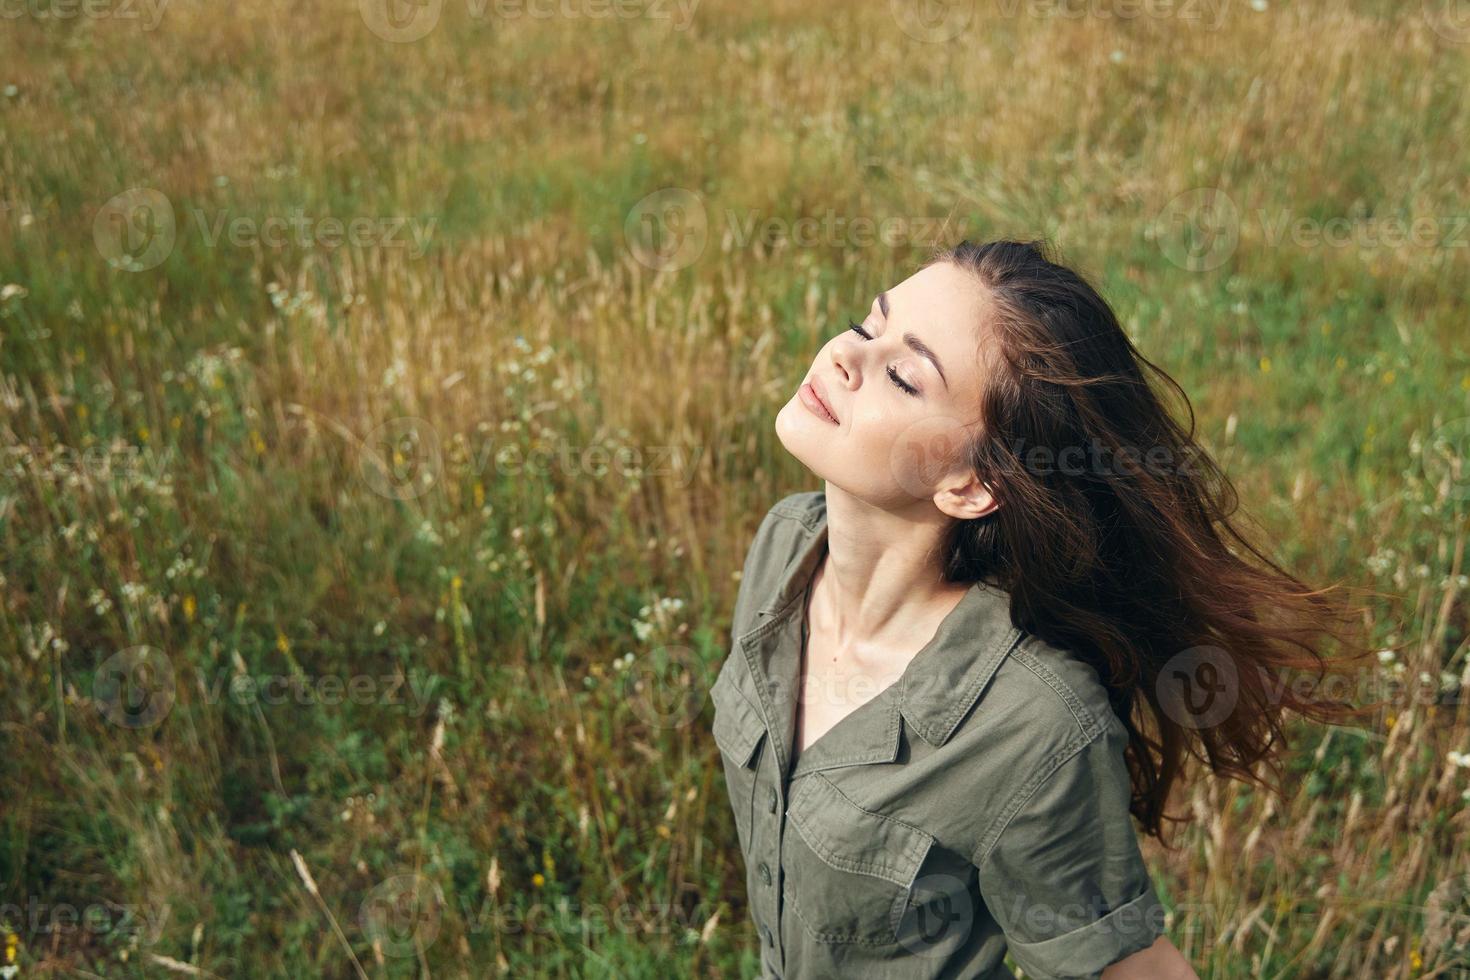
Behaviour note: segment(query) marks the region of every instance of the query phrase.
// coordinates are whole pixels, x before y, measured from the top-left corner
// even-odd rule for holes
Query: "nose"
[[[855,387],[860,382],[862,353],[854,349],[853,345],[844,339],[833,345],[831,355],[832,361],[836,369],[838,383],[849,388]]]

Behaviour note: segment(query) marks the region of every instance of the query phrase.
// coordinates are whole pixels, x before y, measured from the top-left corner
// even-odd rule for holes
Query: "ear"
[[[937,490],[933,499],[936,506],[947,515],[964,521],[986,516],[997,510],[1000,506],[989,486],[972,474],[969,478],[958,484],[944,486]]]

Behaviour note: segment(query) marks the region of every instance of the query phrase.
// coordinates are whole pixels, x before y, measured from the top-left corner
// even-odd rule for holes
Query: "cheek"
[[[853,416],[851,434],[869,448],[882,449],[892,446],[906,427],[912,424],[915,418],[902,411],[903,406],[895,404],[893,399],[883,397],[885,392],[866,392]]]
[[[869,428],[860,437],[864,453],[888,458],[895,468],[894,473],[902,480],[919,480],[925,487],[952,469],[962,457],[967,441],[967,432],[961,419],[944,411],[936,411],[928,405],[890,407],[888,411],[863,420]]]

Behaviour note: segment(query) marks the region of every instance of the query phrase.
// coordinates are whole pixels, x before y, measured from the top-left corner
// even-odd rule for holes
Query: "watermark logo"
[[[443,0],[359,0],[359,11],[366,26],[373,34],[386,41],[397,43],[410,43],[424,38],[436,27],[442,14]]]
[[[1443,483],[1447,484],[1447,494],[1451,499],[1462,500],[1470,499],[1470,416],[1450,421],[1436,428],[1422,447],[1421,456],[1425,474],[1431,484],[1437,487]]]
[[[1235,251],[1240,238],[1240,212],[1232,198],[1219,188],[1203,187],[1190,190],[1176,196],[1167,203],[1153,223],[1151,233],[1166,258],[1177,266],[1191,272],[1212,270],[1225,263]]]
[[[375,428],[363,439],[361,447],[360,471],[371,489],[383,497],[400,500],[416,498],[431,489],[436,483],[442,471],[442,453],[437,431],[432,424],[421,418],[407,416],[390,419]]]
[[[1213,727],[1227,718],[1235,708],[1240,689],[1236,665],[1224,649],[1212,646],[1196,646],[1184,650],[1172,657],[1165,663],[1156,680],[1156,690],[1162,710],[1174,722],[1187,728],[1198,729]]]
[[[974,17],[974,0],[890,0],[890,12],[900,29],[911,38],[924,43],[944,43],[957,37],[968,28]]]
[[[359,908],[359,924],[375,947],[390,957],[410,957],[433,944],[439,935],[445,901],[442,891],[436,883],[420,873],[409,873],[388,878],[374,887],[365,897]]]
[[[1431,30],[1448,41],[1459,44],[1470,43],[1470,3],[1465,0],[1423,0],[1423,14]]]
[[[99,252],[113,268],[131,272],[144,271],[157,267],[171,254],[176,240],[176,218],[171,202],[164,194],[151,188],[140,187],[129,189],[107,201],[94,217],[93,228],[94,242]]]
[[[628,213],[624,226],[628,247],[637,261],[648,268],[664,271],[678,271],[697,261],[703,253],[708,239],[708,217],[703,198],[696,192],[681,187],[669,187],[654,192],[639,200]]]
[[[657,648],[641,656],[622,672],[620,682],[620,693],[640,720],[651,727],[662,729],[683,728],[696,717],[706,696],[706,690],[700,679],[701,674],[699,660],[691,649],[676,644]]]
[[[967,432],[959,419],[948,416],[933,416],[921,419],[905,429],[894,442],[889,455],[889,465],[892,476],[903,490],[918,500],[932,496],[939,481],[953,469],[967,443]]]
[[[901,946],[910,952],[925,957],[944,958],[956,952],[969,938],[975,920],[975,903],[965,881],[956,876],[945,874],[931,874],[918,878],[911,889],[908,907],[900,921],[898,939]]]
[[[100,665],[94,678],[93,697],[104,717],[113,724],[130,729],[141,729],[157,726],[172,709],[176,695],[175,674],[171,661],[161,650],[145,645],[125,649],[111,656]]]

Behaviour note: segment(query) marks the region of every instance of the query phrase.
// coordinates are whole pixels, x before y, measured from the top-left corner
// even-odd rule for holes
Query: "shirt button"
[[[779,801],[777,791],[772,787],[769,791],[768,802],[768,811],[773,814],[777,812]]]
[[[770,885],[772,880],[771,873],[768,865],[763,862],[760,865],[758,870],[763,883],[766,885]]]

